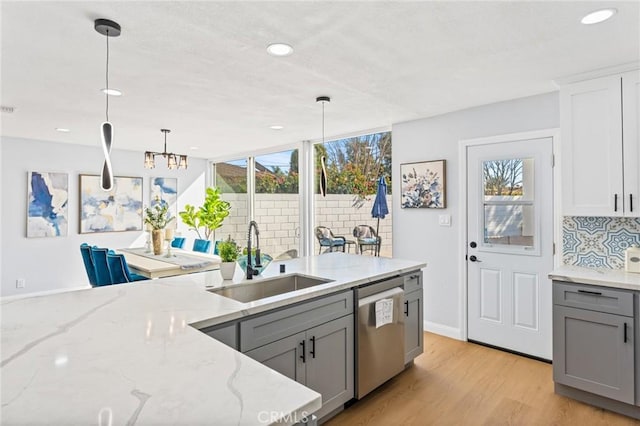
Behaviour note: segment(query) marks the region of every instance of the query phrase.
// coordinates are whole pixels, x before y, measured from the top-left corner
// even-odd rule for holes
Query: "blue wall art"
[[[68,230],[68,173],[33,172],[28,172],[28,182],[27,237],[56,237],[67,236]]]
[[[640,218],[593,217],[563,217],[563,264],[587,267],[619,269],[624,268],[624,252],[630,245],[640,245]]]
[[[169,217],[176,217],[176,219],[170,223],[170,226],[175,228],[178,222],[177,218],[178,184],[177,178],[171,178],[156,177],[151,178],[150,197],[149,207],[153,207],[158,204],[167,204],[169,207]]]
[[[96,175],[80,175],[80,233],[90,233],[132,231],[142,231],[142,189],[143,181],[142,177],[114,177],[114,184],[111,191],[103,191],[100,186],[100,177]]]

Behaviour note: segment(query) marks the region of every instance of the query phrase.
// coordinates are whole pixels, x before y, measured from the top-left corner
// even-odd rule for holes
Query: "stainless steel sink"
[[[307,288],[333,281],[331,280],[307,276],[296,274],[288,276],[258,280],[251,282],[243,283],[215,289],[207,290],[213,293],[245,303],[287,293],[298,290]]]

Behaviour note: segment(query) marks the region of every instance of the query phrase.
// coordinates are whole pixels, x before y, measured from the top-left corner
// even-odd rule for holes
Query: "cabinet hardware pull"
[[[617,212],[618,196],[617,192],[615,195],[614,193],[614,212]]]
[[[302,353],[300,356],[301,359],[303,363],[306,363],[306,350],[305,348],[306,340],[303,340],[300,344],[302,347]]]
[[[633,212],[633,195],[631,194],[629,195],[630,207],[630,212]]]
[[[591,291],[579,289],[578,291],[579,293],[583,293],[595,295],[602,295],[602,293],[601,292]]]
[[[310,338],[310,339],[312,346],[310,352],[310,353],[315,360],[315,344],[316,340],[315,336],[314,336]]]
[[[404,312],[407,317],[409,316],[409,301],[406,301],[404,302],[405,308]]]
[[[628,342],[627,341],[627,324],[625,321],[624,326],[624,343]]]

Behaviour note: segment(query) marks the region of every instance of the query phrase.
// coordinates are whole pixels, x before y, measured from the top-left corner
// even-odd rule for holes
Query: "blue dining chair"
[[[130,272],[126,259],[123,254],[117,254],[110,250],[107,253],[107,260],[112,284],[125,283],[149,279],[147,277]]]
[[[171,245],[171,247],[182,249],[186,241],[186,238],[184,237],[176,237],[172,240]]]
[[[211,240],[196,239],[194,240],[193,249],[191,250],[204,253],[209,253],[211,244]]]
[[[101,248],[93,246],[91,249],[92,257],[93,257],[96,275],[96,286],[103,286],[112,284],[111,277],[108,265],[107,256],[108,248]]]
[[[80,244],[80,249],[87,275],[91,286],[93,287],[97,285],[95,265],[91,251],[91,247],[86,243]]]

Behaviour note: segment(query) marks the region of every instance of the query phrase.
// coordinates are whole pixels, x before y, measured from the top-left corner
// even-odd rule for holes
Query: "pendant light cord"
[[[322,101],[322,139],[323,145],[325,142],[325,101]]]
[[[108,80],[109,72],[109,31],[107,28],[106,33],[106,41],[107,45],[106,50],[107,54],[106,59],[106,74],[105,78],[106,82],[106,88],[105,92],[106,100],[106,120],[108,123],[109,119],[108,111],[109,109],[109,96],[108,92],[109,88],[109,78]]]

